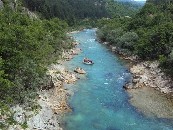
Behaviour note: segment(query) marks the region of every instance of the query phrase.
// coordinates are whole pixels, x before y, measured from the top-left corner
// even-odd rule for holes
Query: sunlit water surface
[[[165,119],[160,119],[153,117],[146,117],[143,115],[133,107],[132,107],[128,101],[128,96],[124,89],[123,90],[123,85],[130,80],[131,76],[121,60],[111,52],[103,45],[94,40],[96,37],[94,29],[86,30],[71,35],[80,43],[79,47],[82,49],[82,53],[78,55],[67,64],[68,68],[74,69],[77,65],[85,69],[87,73],[86,77],[84,77],[74,85],[68,87],[74,91],[74,95],[69,99],[69,103],[72,108],[72,112],[67,114],[64,118],[64,130],[173,130],[173,122],[169,120]],[[95,64],[93,65],[86,65],[82,64],[83,57],[87,57],[93,60]]]

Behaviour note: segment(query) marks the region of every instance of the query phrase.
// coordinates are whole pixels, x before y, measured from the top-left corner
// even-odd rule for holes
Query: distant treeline
[[[78,20],[89,18],[90,19],[99,19],[105,17],[105,18],[112,17],[123,16],[127,15],[131,15],[135,13],[140,7],[141,9],[141,5],[133,4],[129,2],[124,3],[115,1],[113,0],[23,0],[24,5],[32,11],[36,11],[38,12],[44,17],[48,19],[50,18],[57,17],[61,19],[66,20],[70,25],[74,25]]]
[[[22,0],[24,1],[24,5],[32,11],[35,11],[40,12],[41,15],[48,19],[50,18],[57,17],[61,19],[67,20],[71,25],[73,25],[76,19],[93,18],[98,18],[107,17],[108,15],[108,14],[105,7],[106,2],[103,0]]]

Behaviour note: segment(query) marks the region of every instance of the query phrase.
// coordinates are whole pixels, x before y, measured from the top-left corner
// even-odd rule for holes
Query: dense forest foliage
[[[136,13],[139,12],[139,11],[143,6],[144,5],[139,2],[125,2],[110,0],[106,0],[106,5],[105,7],[108,15],[109,16],[98,19],[87,18],[86,20],[86,18],[81,20],[82,19],[74,20],[77,22],[71,27],[73,27],[78,30],[80,30],[82,28],[88,28],[99,27],[99,28],[103,26],[107,23],[113,19],[117,19],[113,22],[112,20],[112,24],[117,23],[116,20],[120,18],[120,19],[124,17],[129,18],[135,16]]]
[[[67,20],[70,25],[73,25],[77,19],[91,18],[95,18],[108,17],[108,14],[105,7],[106,2],[103,0],[23,0],[24,5],[32,11],[36,11],[40,13],[44,17],[48,19],[50,18],[57,17],[64,20]]]
[[[96,26],[96,25],[101,27],[104,24],[109,24],[109,18],[121,18],[121,24],[116,21],[112,21],[111,29],[116,26],[118,27],[125,22],[121,17],[129,15],[130,16],[134,15],[135,13],[140,7],[129,3],[120,3],[109,0],[40,0],[3,0],[3,7],[0,11],[0,40],[1,42],[0,49],[0,109],[1,115],[8,115],[8,108],[16,104],[33,104],[32,99],[41,85],[43,85],[46,77],[46,69],[48,65],[49,65],[59,58],[64,50],[72,47],[71,40],[67,37],[66,33],[68,29],[68,24],[73,26],[78,23],[85,26],[88,25]],[[40,15],[40,17],[33,17],[26,7]],[[0,129],[5,124],[0,123]],[[100,20],[95,20],[99,18],[103,18]]]
[[[101,0],[84,0],[76,0],[74,1],[66,0],[18,0],[17,3],[12,0],[3,0],[4,6],[5,6],[0,12],[0,30],[1,28],[0,35],[1,46],[0,51],[0,83],[2,87],[0,89],[0,97],[3,102],[9,101],[18,102],[24,102],[25,98],[25,93],[30,90],[34,89],[38,87],[41,80],[45,75],[46,67],[55,60],[54,56],[55,57],[59,56],[64,49],[72,47],[71,46],[70,42],[66,35],[67,28],[68,26],[65,21],[73,20],[81,19],[86,18],[99,18],[112,16],[116,17],[125,16],[129,10],[137,10],[135,9],[130,9],[131,5],[128,11],[123,11],[128,6],[120,3],[109,0],[105,1]],[[39,12],[43,15],[42,20],[36,18],[31,18],[27,13],[23,12],[23,7],[20,5],[26,5],[30,10]],[[102,24],[102,20],[98,20],[97,25]],[[113,14],[114,11],[117,14]],[[69,23],[73,25],[73,22]],[[60,19],[64,19],[64,21],[61,20]],[[59,17],[59,19],[55,17]],[[45,18],[49,20],[43,19]],[[104,18],[105,20],[108,18]],[[81,24],[85,24],[85,22]],[[95,21],[93,25],[96,23]]]
[[[171,75],[173,74],[173,66],[172,68],[173,60],[173,11],[172,13],[173,7],[173,2],[170,0],[165,1],[159,0],[148,0],[144,7],[143,7],[139,13],[134,16],[136,17],[128,18],[121,18],[111,19],[106,22],[102,28],[98,31],[98,35],[101,40],[103,41],[107,41],[121,49],[123,52],[129,55],[136,55],[140,57],[141,59],[146,60],[160,60],[161,66],[165,72]]]
[[[26,14],[20,11],[20,8],[16,9],[16,11],[10,6],[5,6],[0,12],[0,57],[0,102],[1,114],[2,116],[7,109],[10,105],[18,104],[29,103],[29,98],[33,98],[36,93],[34,92],[39,89],[40,85],[44,84],[43,80],[46,75],[45,74],[47,66],[52,63],[60,57],[64,49],[68,49],[72,47],[71,40],[66,35],[66,31],[68,26],[66,22],[56,18],[48,20],[43,20],[32,18]],[[0,122],[0,129],[2,125]]]
[[[77,24],[79,20],[88,19],[99,19],[105,17],[105,18],[130,15],[135,14],[138,9],[141,8],[141,5],[136,4],[132,4],[129,2],[124,3],[115,1],[113,0],[22,0],[24,5],[32,11],[36,11],[38,12],[44,17],[48,19],[52,18],[57,17],[61,19],[65,20],[71,25]]]
[[[141,9],[143,5],[141,4],[138,3],[140,2],[133,2],[123,1],[107,0],[107,4],[106,9],[109,14],[111,17],[112,18],[116,17],[129,16],[134,16],[139,10],[140,9]]]

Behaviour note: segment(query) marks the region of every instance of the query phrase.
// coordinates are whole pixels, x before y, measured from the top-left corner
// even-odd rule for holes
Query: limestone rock
[[[13,111],[15,112],[13,118],[15,121],[21,124],[23,124],[25,121],[25,112],[22,107],[21,108],[18,104],[16,107],[13,107]]]
[[[75,68],[74,72],[81,74],[86,74],[85,70],[79,67],[78,67],[76,68]]]
[[[146,61],[147,62],[142,62],[135,65],[131,68],[130,67],[130,71],[133,75],[133,79],[131,83],[123,87],[126,89],[130,89],[139,88],[145,86],[151,87],[156,89],[164,93],[171,93],[173,91],[172,88],[172,84],[173,84],[170,78],[168,77],[162,72],[161,71],[159,67],[158,68],[159,64],[157,61],[152,62]]]
[[[113,52],[116,51],[117,48],[114,46],[113,45],[111,49]]]

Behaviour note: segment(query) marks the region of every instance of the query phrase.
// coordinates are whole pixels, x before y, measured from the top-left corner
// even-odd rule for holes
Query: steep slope
[[[145,5],[140,11],[139,13],[135,15],[132,19],[128,19],[124,20],[120,19],[115,20],[111,20],[103,27],[99,33],[101,39],[108,41],[112,44],[117,46],[119,48],[123,49],[123,51],[129,55],[131,54],[135,54],[143,60],[158,60],[160,61],[160,65],[166,73],[172,76],[173,76],[173,66],[172,68],[173,60],[173,10],[173,1],[169,0],[164,1],[162,0],[148,0]]]
[[[39,19],[35,17],[31,18],[29,14],[23,11],[24,7],[23,9],[18,2],[18,6],[13,6],[10,2],[12,1],[6,1],[3,8],[0,11],[0,42],[1,40],[0,47],[0,105],[0,129],[4,129],[7,130],[10,124],[19,124],[26,128],[25,116],[22,114],[16,116],[16,113],[12,109],[13,106],[21,106],[25,108],[32,108],[29,110],[34,111],[39,109],[38,103],[37,105],[36,100],[38,96],[38,92],[44,85],[44,89],[53,88],[51,77],[46,74],[47,66],[48,66],[57,60],[61,58],[63,52],[69,49],[73,46],[72,41],[66,34],[68,26],[66,22],[56,18],[48,20],[44,19]],[[21,123],[20,119],[24,119]],[[15,126],[10,129],[15,129]]]
[[[72,24],[75,22],[75,19],[92,18],[97,18],[108,17],[108,14],[106,10],[105,5],[106,4],[105,0],[74,0],[76,1],[68,0],[23,0],[25,6],[29,8],[32,11],[36,11],[40,12],[40,14],[46,18],[50,18],[57,17],[61,19],[68,20],[69,23]]]
[[[139,10],[142,8],[142,5],[137,4],[136,2],[130,1],[126,2],[128,1],[123,2],[125,1],[117,1],[111,0],[107,0],[107,4],[108,2],[107,6],[106,6],[109,13],[111,17],[120,17],[127,16],[131,16],[135,15],[138,11]]]

